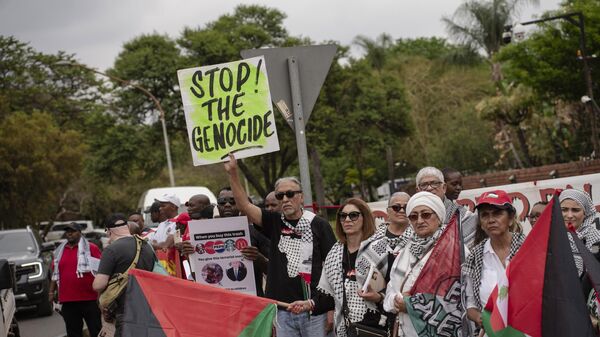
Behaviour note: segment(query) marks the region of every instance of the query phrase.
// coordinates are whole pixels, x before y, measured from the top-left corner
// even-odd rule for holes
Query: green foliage
[[[508,79],[522,83],[532,88],[543,98],[561,99],[578,101],[586,92],[582,64],[577,58],[579,47],[580,32],[577,26],[565,20],[556,20],[538,25],[540,29],[522,42],[515,42],[502,49],[497,58],[501,62],[505,62],[505,72]],[[569,12],[581,11],[584,15],[584,19],[588,56],[600,51],[600,5],[599,1],[583,0],[565,2],[564,9]],[[595,80],[600,78],[600,69],[592,67],[592,76]],[[543,17],[547,17],[564,14],[564,11],[546,13]],[[591,60],[592,66],[596,62]]]
[[[504,26],[512,23],[513,16],[518,8],[526,4],[537,4],[540,0],[466,0],[456,10],[452,18],[445,17],[441,20],[445,23],[449,35],[461,44],[473,45],[484,50],[489,59],[498,51],[501,45]]]
[[[0,35],[0,119],[5,118],[15,111],[30,113],[37,111],[42,111],[50,113],[58,124],[70,128],[77,128],[82,124],[84,112],[98,108],[96,102],[99,92],[92,89],[97,83],[92,74],[80,68],[62,65],[73,62],[73,56],[62,53],[55,55],[48,55],[37,52],[30,47],[14,38]]]
[[[283,25],[286,15],[278,10],[256,5],[238,5],[233,14],[222,15],[215,21],[209,23],[202,27],[192,28],[186,27],[178,41],[179,45],[183,48],[188,59],[187,63],[193,66],[201,66],[233,61],[240,59],[240,50],[249,49],[271,46],[271,47],[287,45],[289,37],[287,32]]]
[[[14,112],[5,118],[0,126],[0,185],[3,192],[0,196],[0,226],[7,228],[15,228],[27,225],[34,225],[36,221],[48,219],[56,213],[59,198],[69,185],[72,179],[79,175],[81,168],[81,160],[86,149],[81,140],[82,136],[79,132],[71,130],[65,131],[61,130],[50,114],[37,112],[29,114],[22,112]]]
[[[134,82],[147,90],[158,99],[165,113],[165,118],[169,129],[185,130],[185,120],[181,103],[181,97],[178,89],[177,70],[183,68],[184,61],[180,51],[175,42],[167,36],[155,34],[141,35],[126,43],[115,61],[114,67],[107,72],[110,75]],[[149,96],[134,86],[122,86],[120,82],[115,82],[115,87],[120,89],[117,92],[116,110],[121,119],[134,123],[140,123],[150,120],[157,120],[160,113],[155,103]]]

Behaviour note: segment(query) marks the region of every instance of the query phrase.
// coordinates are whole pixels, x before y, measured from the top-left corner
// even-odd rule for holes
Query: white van
[[[158,225],[151,222],[150,213],[143,213],[151,206],[155,199],[166,193],[170,193],[175,195],[180,199],[181,205],[179,205],[179,213],[188,211],[184,204],[194,195],[203,194],[207,196],[212,204],[216,204],[217,200],[215,196],[208,188],[201,186],[183,186],[179,187],[173,187],[153,188],[146,191],[141,196],[137,207],[144,216],[144,222],[147,227],[153,227]]]

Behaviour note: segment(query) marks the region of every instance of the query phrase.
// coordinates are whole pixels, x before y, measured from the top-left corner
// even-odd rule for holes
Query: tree
[[[364,59],[369,63],[372,68],[379,71],[383,68],[386,62],[387,56],[391,47],[393,46],[393,39],[389,34],[383,33],[374,40],[362,35],[355,37],[354,43],[362,48],[365,53]]]
[[[79,132],[72,130],[65,131],[61,130],[50,114],[38,112],[27,114],[23,112],[15,112],[5,118],[0,126],[0,187],[3,192],[0,196],[0,225],[5,228],[16,228],[28,225],[35,225],[37,221],[53,218],[56,213],[59,198],[63,191],[67,189],[72,180],[79,175],[82,167],[82,158],[86,149],[82,141],[82,136]]]
[[[442,19],[446,26],[448,32],[451,37],[463,44],[476,46],[484,51],[488,59],[491,60],[493,55],[498,52],[502,43],[502,34],[505,26],[511,24],[515,14],[521,6],[528,4],[538,4],[540,0],[467,0],[457,8],[452,18],[444,17]],[[492,63],[492,77],[495,82],[499,82],[502,77],[498,63]]]
[[[8,116],[15,111],[30,113],[37,111],[43,111],[51,114],[59,126],[76,129],[82,125],[85,113],[99,108],[98,100],[103,91],[96,90],[97,82],[92,74],[80,68],[65,66],[60,64],[75,62],[73,56],[61,52],[56,55],[41,54],[13,37],[0,36],[0,120]]]

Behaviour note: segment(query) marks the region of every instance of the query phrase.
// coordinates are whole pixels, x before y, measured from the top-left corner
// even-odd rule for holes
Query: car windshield
[[[35,251],[35,244],[32,235],[27,232],[12,232],[4,233],[0,232],[0,253],[4,254],[11,253],[27,253]]]

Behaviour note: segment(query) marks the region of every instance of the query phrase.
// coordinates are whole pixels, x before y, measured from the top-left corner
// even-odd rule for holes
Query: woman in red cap
[[[524,234],[510,231],[516,219],[516,210],[513,206],[510,198],[506,192],[501,190],[497,190],[483,193],[478,200],[476,208],[478,212],[478,222],[476,236],[486,238],[474,246],[462,267],[466,282],[467,316],[480,328],[482,324],[481,312],[497,283],[498,275],[504,273],[509,262],[521,246],[525,238]]]

